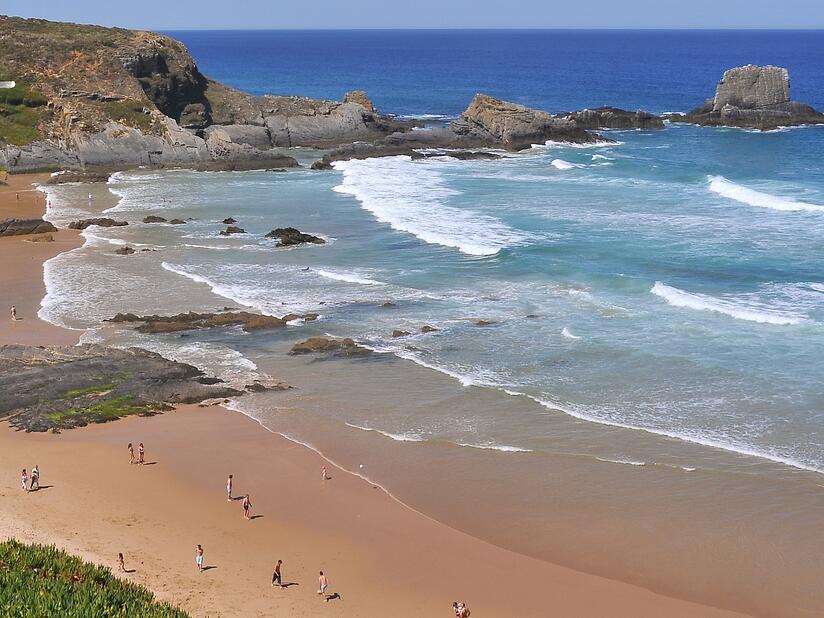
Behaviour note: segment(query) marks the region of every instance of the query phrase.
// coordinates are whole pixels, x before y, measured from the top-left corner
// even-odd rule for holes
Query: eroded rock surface
[[[0,220],[0,237],[20,235],[36,234],[56,231],[56,228],[49,222],[39,219],[23,219],[12,218]]]

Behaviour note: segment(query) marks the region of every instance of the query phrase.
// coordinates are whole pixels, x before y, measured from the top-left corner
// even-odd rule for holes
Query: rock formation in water
[[[328,337],[311,337],[305,341],[294,344],[288,354],[295,355],[314,354],[325,353],[337,357],[353,357],[370,355],[372,351],[370,349],[357,345],[352,338],[337,339]]]
[[[119,221],[106,217],[100,217],[96,218],[92,218],[69,222],[68,229],[83,230],[91,226],[108,227],[119,227],[128,225],[127,221]]]
[[[700,107],[686,114],[669,114],[670,121],[712,126],[731,126],[769,130],[784,126],[824,123],[824,115],[808,105],[791,100],[789,74],[785,67],[747,65],[726,71],[717,86],[715,96]]]
[[[278,228],[267,233],[264,238],[278,239],[278,246],[285,247],[309,243],[312,244],[323,244],[327,241],[319,237],[301,232],[297,229],[293,227]]]
[[[245,332],[284,327],[292,320],[299,319],[306,321],[317,320],[318,314],[314,313],[300,315],[289,314],[281,318],[244,311],[235,311],[215,313],[200,313],[190,312],[167,316],[154,315],[146,316],[140,316],[130,313],[119,313],[107,321],[114,323],[138,323],[136,330],[143,333],[165,333],[208,328],[231,326],[240,326]]]
[[[560,115],[566,118],[575,121],[577,126],[583,129],[595,130],[600,129],[660,129],[664,127],[662,118],[652,113],[639,110],[634,112],[607,106],[583,110]]]
[[[12,218],[0,220],[0,237],[20,235],[36,234],[56,231],[56,228],[49,222],[39,219],[20,219]]]

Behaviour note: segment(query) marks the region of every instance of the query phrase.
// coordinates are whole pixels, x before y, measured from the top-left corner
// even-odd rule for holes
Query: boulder
[[[271,231],[265,235],[265,238],[273,238],[278,240],[278,246],[284,247],[287,246],[293,246],[307,243],[318,244],[324,244],[325,240],[319,237],[301,232],[292,226],[287,228],[278,228]]]
[[[392,335],[393,338],[399,338],[409,336],[411,333],[408,331],[401,330],[395,329],[397,330],[393,330]]]
[[[131,247],[127,246],[122,246],[124,247],[118,248],[115,252],[116,254],[123,255],[130,255],[135,253],[135,249]]]
[[[340,357],[344,357],[363,356],[371,354],[371,350],[356,344],[353,339],[349,338],[338,339],[326,337],[312,337],[302,342],[294,344],[289,353],[292,355],[315,354],[320,353],[332,353],[333,356]]]
[[[224,224],[225,224],[229,225],[237,223],[237,222],[238,221],[231,217],[228,217],[221,222]]]
[[[477,326],[489,326],[493,325],[497,323],[496,321],[482,319],[478,319],[473,323]]]
[[[420,332],[425,334],[426,333],[435,332],[440,330],[436,328],[429,325],[425,325],[421,327]]]
[[[227,236],[234,234],[242,234],[246,233],[245,230],[239,227],[229,225],[225,230],[220,231],[220,235]]]
[[[51,232],[57,231],[55,227],[49,222],[39,219],[23,219],[12,218],[0,220],[0,237],[9,236],[35,234]]]
[[[166,223],[167,219],[163,217],[154,215],[150,215],[143,218],[142,222],[148,224],[155,223]]]
[[[117,221],[111,218],[103,217],[98,218],[93,218],[70,222],[68,226],[71,229],[83,230],[91,226],[108,227],[115,227],[128,225],[127,221]]]
[[[376,112],[375,108],[372,102],[368,98],[365,92],[360,90],[353,90],[355,91],[350,91],[345,94],[343,100],[344,103],[355,103],[361,106],[369,112]]]
[[[169,221],[169,223],[173,225],[177,225],[186,224],[186,221],[176,218]]]
[[[780,127],[824,123],[824,115],[810,106],[790,99],[788,70],[780,67],[747,65],[726,71],[717,86],[715,96],[703,105],[686,114],[671,114],[666,117],[673,122],[683,122],[707,126],[730,126],[768,130]]]

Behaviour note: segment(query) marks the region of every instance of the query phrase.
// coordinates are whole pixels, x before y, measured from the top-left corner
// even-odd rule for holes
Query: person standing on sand
[[[21,477],[21,481],[22,487],[25,492],[29,492],[28,483],[28,474],[25,468],[23,469],[22,470]]]
[[[246,494],[243,499],[243,503],[244,517],[246,520],[250,519],[250,510],[252,506],[250,499],[249,494]]]
[[[282,564],[282,560],[278,559],[276,566],[275,564],[272,580],[272,586],[274,587],[276,583],[282,587],[282,576],[281,572]]]
[[[16,311],[16,308],[13,304],[10,309],[11,320],[13,321],[17,321],[18,319]]]
[[[325,591],[328,586],[328,580],[323,571],[320,571],[318,580],[319,584],[319,588],[317,594],[321,595],[325,594]]]
[[[232,493],[233,475],[229,473],[227,480],[226,488],[227,494],[227,501],[232,501]]]
[[[143,465],[145,463],[144,460],[145,451],[143,443],[141,442],[138,447],[138,463],[139,465]]]
[[[125,573],[126,571],[124,561],[124,557],[122,553],[118,553],[118,563],[119,571]]]
[[[325,466],[323,466],[322,469],[322,479],[325,480],[329,480],[329,478],[327,474],[327,471]]]
[[[40,487],[39,484],[39,468],[37,464],[32,468],[31,472],[30,491],[34,491],[36,485],[38,491]]]
[[[199,571],[202,572],[203,570],[204,551],[201,545],[198,543],[196,550],[196,563]]]
[[[128,443],[128,444],[127,448],[129,453],[130,459],[130,464],[134,464],[135,463],[134,450],[132,443]]]

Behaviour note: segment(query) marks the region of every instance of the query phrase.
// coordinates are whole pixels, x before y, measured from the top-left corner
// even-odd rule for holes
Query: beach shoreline
[[[255,420],[223,409],[190,407],[151,418],[132,418],[57,434],[20,434],[5,427],[0,434],[0,462],[9,473],[2,485],[3,536],[16,536],[19,540],[53,543],[94,561],[113,566],[118,550],[140,565],[134,579],[196,615],[263,615],[276,607],[296,616],[316,614],[318,601],[312,587],[316,569],[325,567],[342,599],[332,602],[337,616],[372,616],[391,608],[394,616],[447,615],[452,600],[465,600],[473,610],[487,616],[543,616],[548,611],[575,616],[730,616],[739,614],[663,596],[634,585],[585,574],[490,545],[411,510],[354,475],[330,467],[331,481],[320,480],[320,469],[325,461],[317,454],[261,427]],[[22,321],[0,331],[0,343],[49,345],[77,343],[79,332],[62,329],[32,317],[44,291],[42,272],[44,260],[80,245],[79,234],[59,230],[53,243],[31,243],[22,238],[1,239],[0,248],[27,265],[2,271],[0,289],[12,290]],[[222,486],[229,471],[235,473],[239,488],[248,487],[260,520],[247,522],[223,499]],[[2,216],[42,216],[43,199],[20,208],[11,190],[45,180],[40,177],[13,177],[2,205]],[[279,556],[301,585],[279,596],[268,595],[268,570]],[[39,464],[48,491],[26,495],[16,487],[13,469]],[[153,465],[137,471],[127,466],[125,442],[145,441]],[[215,556],[217,569],[200,577],[187,562],[202,534],[207,556]]]

